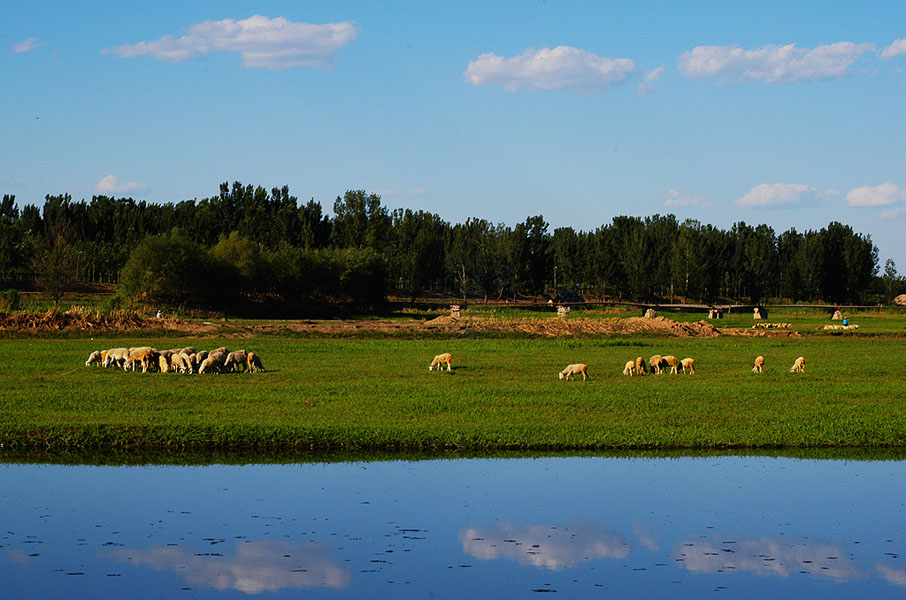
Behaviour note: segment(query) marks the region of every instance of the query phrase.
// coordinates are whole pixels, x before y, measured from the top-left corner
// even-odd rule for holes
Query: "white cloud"
[[[670,189],[664,196],[663,206],[667,207],[676,208],[691,206],[695,206],[703,208],[708,208],[713,205],[709,202],[705,201],[702,197],[695,197],[681,194],[680,192],[674,189]]]
[[[850,190],[846,196],[847,204],[852,207],[871,207],[888,206],[900,202],[906,203],[906,191],[891,183],[884,183],[877,186],[864,186]]]
[[[897,56],[906,55],[906,39],[896,39],[891,45],[886,47],[881,51],[880,55],[883,60],[888,60]]]
[[[427,193],[427,192],[426,188],[422,186],[418,186],[410,190],[409,195],[412,196],[421,196]]]
[[[24,41],[12,45],[11,54],[17,54],[29,52],[39,47],[48,45],[48,42],[39,42],[34,36]]]
[[[152,42],[145,41],[104,49],[102,53],[112,53],[122,58],[129,58],[137,56],[150,56],[163,61],[178,62],[216,51],[240,52],[243,66],[280,70],[298,66],[331,66],[335,61],[335,54],[355,39],[357,34],[355,26],[349,22],[322,24],[296,23],[281,17],[271,19],[259,14],[243,20],[226,19],[218,21],[207,21],[190,26],[186,35],[176,39],[169,35]]]
[[[638,87],[638,95],[643,96],[661,87],[660,81],[665,69],[662,65],[650,71],[647,71],[643,80]]]
[[[101,194],[113,194],[140,191],[145,191],[148,187],[146,184],[133,181],[124,182],[120,182],[115,175],[111,174],[104,177],[95,185],[95,191]]]
[[[636,70],[634,62],[627,58],[609,59],[575,47],[559,46],[554,48],[528,49],[522,54],[508,59],[491,53],[483,54],[469,64],[464,74],[467,80],[477,87],[492,85],[509,92],[524,90],[549,90],[566,89],[578,94],[590,94],[604,91],[610,86],[624,80]]]
[[[782,183],[770,184],[763,183],[753,188],[746,194],[735,202],[736,206],[751,207],[762,207],[797,204],[804,194],[815,191],[807,185],[797,184],[786,184]]]
[[[677,58],[678,71],[687,77],[700,78],[721,78],[733,81],[749,80],[770,83],[783,83],[803,81],[817,81],[842,78],[848,74],[850,65],[867,52],[874,49],[874,45],[869,43],[839,42],[810,49],[797,48],[794,44],[781,46],[767,45],[755,50],[744,50],[737,46],[699,46]]]

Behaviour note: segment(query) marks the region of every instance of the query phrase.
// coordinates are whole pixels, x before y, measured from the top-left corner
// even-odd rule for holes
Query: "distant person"
[[[163,318],[162,317],[162,314],[160,310],[158,310],[156,314],[156,318],[159,319]]]

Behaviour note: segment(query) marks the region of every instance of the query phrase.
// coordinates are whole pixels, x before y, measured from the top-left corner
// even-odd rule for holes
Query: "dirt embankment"
[[[19,332],[39,334],[43,332],[148,332],[173,333],[200,336],[242,337],[281,332],[353,335],[364,333],[393,334],[418,334],[422,333],[476,331],[519,333],[550,337],[610,334],[656,334],[680,337],[714,337],[722,334],[765,337],[799,337],[800,333],[790,330],[775,329],[717,328],[707,321],[685,322],[675,321],[666,317],[645,318],[641,317],[598,319],[569,318],[519,319],[477,318],[456,319],[445,315],[428,321],[372,319],[358,320],[298,320],[276,321],[264,324],[245,325],[219,320],[210,322],[171,318],[158,319],[134,313],[103,314],[76,310],[63,313],[59,312],[0,314],[0,332]]]

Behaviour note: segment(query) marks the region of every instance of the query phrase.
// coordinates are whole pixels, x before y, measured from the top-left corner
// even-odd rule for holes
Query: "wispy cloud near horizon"
[[[625,58],[610,59],[578,48],[566,46],[558,46],[554,48],[530,49],[517,56],[506,58],[490,53],[481,54],[476,60],[470,62],[464,74],[466,80],[476,87],[491,85],[508,92],[525,91],[543,91],[565,89],[578,94],[591,94],[603,92],[612,85],[622,82],[637,69],[633,60]]]
[[[845,77],[850,73],[850,66],[865,53],[874,50],[874,43],[837,42],[812,49],[797,48],[794,44],[782,45],[766,45],[754,50],[744,50],[737,45],[723,46],[699,46],[677,58],[677,70],[686,77],[705,79],[717,78],[732,82],[753,81],[768,83],[789,83],[803,81],[814,82]]]
[[[49,42],[40,42],[35,36],[21,42],[16,43],[12,45],[10,54],[18,54],[30,52],[36,49],[36,48],[49,45]]]
[[[151,42],[145,41],[103,49],[102,53],[111,53],[121,58],[149,56],[161,61],[178,62],[198,57],[212,52],[223,51],[241,53],[243,67],[283,70],[298,66],[329,67],[335,63],[337,52],[355,40],[358,31],[351,22],[320,24],[293,22],[281,17],[271,19],[259,14],[243,20],[225,19],[217,21],[207,21],[190,26],[186,35],[177,38],[167,35]]]
[[[132,192],[145,191],[149,188],[146,184],[134,181],[122,182],[113,174],[109,174],[101,179],[95,186],[95,192],[102,194],[118,194]]]

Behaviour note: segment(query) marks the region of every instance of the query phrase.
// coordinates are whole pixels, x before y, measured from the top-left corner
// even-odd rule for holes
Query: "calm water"
[[[7,598],[388,598],[484,598],[535,597],[546,592],[569,598],[904,598],[906,589],[906,463],[742,457],[652,459],[646,458],[471,459],[400,462],[184,467],[85,467],[0,464],[0,597]]]

